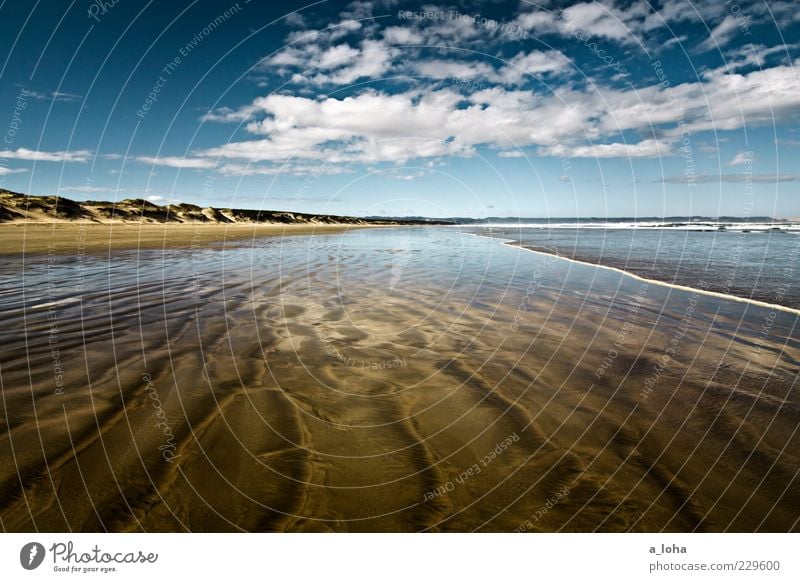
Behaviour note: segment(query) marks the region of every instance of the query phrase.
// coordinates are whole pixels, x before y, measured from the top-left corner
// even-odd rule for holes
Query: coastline
[[[351,229],[382,227],[386,225],[322,224],[177,224],[173,223],[163,224],[56,222],[48,223],[32,222],[15,222],[0,224],[0,256],[14,255],[63,254],[74,252],[94,253],[125,249],[185,248],[219,242],[238,241],[265,236],[281,236],[341,233]]]
[[[633,279],[674,289],[697,293],[707,296],[733,301],[784,312],[800,316],[800,309],[790,307],[758,300],[685,285],[676,284],[661,280],[644,277],[626,270],[596,262],[585,261],[564,256],[556,252],[551,252],[529,248],[515,241],[505,241],[500,243],[504,246],[518,249],[537,254],[553,256],[559,259],[574,263],[598,268],[619,273],[629,277]]]

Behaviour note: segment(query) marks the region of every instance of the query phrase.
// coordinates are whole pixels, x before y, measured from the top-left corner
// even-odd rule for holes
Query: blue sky
[[[0,131],[5,135],[0,156],[0,187],[33,194],[58,194],[75,199],[147,198],[153,201],[359,215],[524,216],[528,217],[710,215],[800,217],[800,12],[793,1],[531,2],[408,3],[396,1],[291,3],[226,2],[145,3],[78,1],[4,2],[0,8]]]

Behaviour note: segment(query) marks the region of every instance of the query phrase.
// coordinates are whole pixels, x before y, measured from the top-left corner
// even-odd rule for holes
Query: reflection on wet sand
[[[798,338],[796,315],[650,284],[615,273],[511,248],[449,229],[399,229],[252,241],[237,247],[116,253],[113,259],[89,258],[79,270],[74,257],[31,256],[5,262],[0,292],[3,408],[0,436],[0,520],[9,531],[630,531],[790,531],[798,529]]]

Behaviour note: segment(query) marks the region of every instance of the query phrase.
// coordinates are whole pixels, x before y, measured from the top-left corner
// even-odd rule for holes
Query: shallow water
[[[715,231],[711,232],[675,229],[619,228],[496,228],[472,228],[473,233],[506,239],[527,248],[551,252],[588,263],[606,265],[660,281],[698,288],[800,309],[800,287],[797,282],[800,271],[800,233],[793,231]]]
[[[2,431],[0,438],[0,516],[4,530],[221,531],[559,531],[789,531],[798,529],[798,338],[796,315],[639,281],[614,272],[509,247],[450,228],[357,230],[343,235],[276,237],[199,249],[115,252],[113,257],[45,256],[7,258],[0,268]]]

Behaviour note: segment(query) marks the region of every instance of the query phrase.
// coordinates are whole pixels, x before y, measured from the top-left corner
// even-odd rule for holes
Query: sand
[[[0,422],[0,528],[13,531],[797,531],[800,509],[797,369],[800,353],[796,316],[626,278],[620,274],[516,250],[452,232],[398,230],[262,240],[257,247],[228,252],[179,250],[101,260],[78,275],[69,255],[49,267],[46,255],[27,265],[24,312],[20,273],[0,290],[2,410]],[[4,266],[6,276],[20,266]]]
[[[209,243],[229,241],[243,241],[263,236],[283,236],[303,234],[344,232],[351,229],[376,227],[372,225],[257,224],[206,225],[202,224],[144,224],[114,223],[101,224],[60,221],[49,224],[19,222],[0,224],[0,255],[50,253],[75,253],[79,251],[98,253],[116,249],[133,249],[183,248],[205,245]]]

